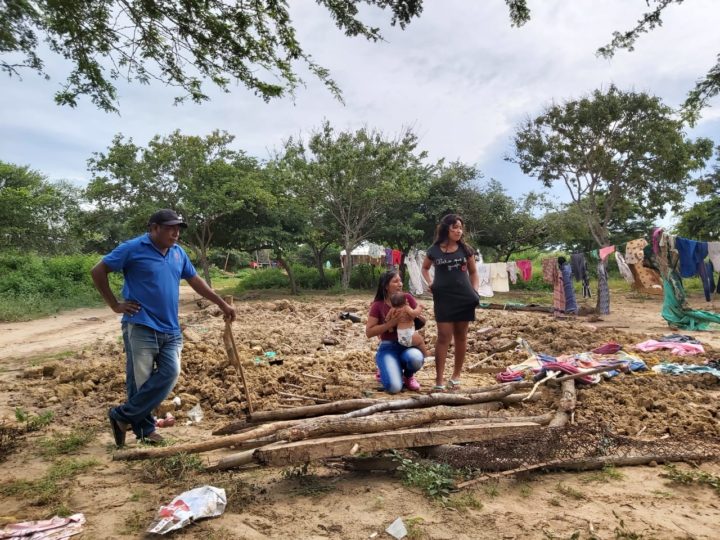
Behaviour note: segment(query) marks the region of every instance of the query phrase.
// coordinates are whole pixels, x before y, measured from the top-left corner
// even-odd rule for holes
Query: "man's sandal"
[[[444,385],[434,385],[432,389],[433,392],[443,392],[446,390],[446,386]]]
[[[448,386],[450,390],[460,390],[461,388],[461,382],[462,381],[458,380],[449,379],[448,382]]]

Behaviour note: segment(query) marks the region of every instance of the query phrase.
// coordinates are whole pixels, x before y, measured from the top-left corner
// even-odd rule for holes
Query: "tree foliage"
[[[137,232],[144,229],[148,217],[159,208],[173,208],[184,216],[189,226],[180,239],[193,249],[200,259],[206,281],[210,282],[207,257],[209,248],[214,245],[215,225],[220,218],[233,212],[246,210],[256,205],[257,201],[272,198],[264,188],[257,160],[229,147],[235,137],[223,132],[216,131],[205,137],[187,136],[177,131],[166,137],[155,136],[145,148],[139,147],[131,139],[125,140],[122,135],[117,135],[106,153],[97,153],[89,161],[89,167],[94,176],[87,188],[87,198],[97,206],[99,212],[121,211]]]
[[[702,167],[712,152],[712,142],[706,139],[691,141],[685,138],[681,122],[674,117],[673,111],[657,98],[644,93],[622,92],[612,85],[607,92],[595,91],[591,96],[548,107],[539,117],[523,122],[515,136],[515,155],[507,159],[518,164],[524,173],[537,177],[547,188],[558,182],[565,185],[574,203],[582,208],[590,231],[598,247],[608,245],[610,238],[609,225],[618,214],[619,205],[624,201],[633,201],[641,204],[639,217],[648,218],[664,215],[667,206],[676,211],[680,208],[691,179],[690,173]]]
[[[685,237],[700,240],[720,240],[720,145],[716,150],[716,163],[711,171],[695,183],[697,194],[705,199],[693,205],[683,213],[677,227],[677,233]]]
[[[115,80],[122,79],[148,84],[154,81],[177,88],[180,94],[176,100],[201,102],[208,99],[205,86],[208,81],[227,92],[236,80],[266,101],[292,92],[303,82],[296,72],[297,62],[302,64],[339,98],[340,91],[327,70],[315,62],[298,41],[286,0],[186,0],[179,2],[148,0],[59,0],[53,1],[5,0],[0,5],[0,67],[11,75],[21,75],[23,70],[32,70],[48,78],[45,68],[44,47],[70,61],[73,67],[62,89],[55,94],[57,104],[76,106],[81,95],[87,95],[98,108],[107,111],[117,111],[118,98]],[[403,28],[422,12],[422,0],[315,0],[329,11],[334,23],[348,36],[361,36],[373,42],[382,39],[379,29],[365,24],[359,17],[360,7],[367,5],[392,11],[391,23]]]
[[[50,253],[75,251],[79,246],[72,234],[80,210],[79,203],[79,190],[67,182],[51,182],[40,173],[25,166],[20,166],[0,161],[0,248],[12,248]]]

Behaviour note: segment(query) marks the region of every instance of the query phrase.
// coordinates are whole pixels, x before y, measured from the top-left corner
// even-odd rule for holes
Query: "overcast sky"
[[[385,42],[373,43],[346,37],[334,27],[326,11],[310,0],[290,0],[291,13],[304,49],[329,70],[343,91],[346,104],[341,106],[323,86],[308,75],[306,87],[298,90],[295,99],[277,100],[267,104],[240,86],[227,95],[207,87],[213,99],[206,104],[173,106],[174,90],[157,85],[119,84],[121,115],[100,112],[86,98],[74,109],[54,105],[53,96],[69,70],[62,58],[47,56],[46,65],[53,78],[48,82],[29,72],[22,81],[2,75],[0,160],[31,166],[53,179],[69,179],[83,186],[89,178],[85,163],[92,153],[104,151],[118,132],[145,146],[152,136],[180,129],[184,134],[204,135],[217,128],[234,134],[236,147],[265,160],[290,135],[307,134],[327,119],[338,129],[355,129],[365,125],[393,135],[411,126],[432,159],[446,158],[476,164],[486,176],[498,179],[514,197],[540,186],[537,180],[523,176],[516,165],[502,161],[511,150],[512,131],[523,118],[536,115],[551,102],[575,98],[614,83],[622,89],[644,91],[658,95],[669,105],[678,107],[693,84],[713,64],[720,49],[717,30],[720,19],[720,1],[699,0],[668,8],[663,26],[640,39],[634,52],[619,52],[612,61],[598,58],[594,52],[611,39],[612,31],[630,29],[648,6],[641,0],[529,0],[533,19],[521,28],[511,28],[504,0],[425,0],[424,13],[404,30],[388,26],[390,13],[372,9],[365,10],[365,20],[384,28]],[[706,110],[701,123],[688,134],[707,136],[720,145],[720,99],[715,99],[714,108]]]

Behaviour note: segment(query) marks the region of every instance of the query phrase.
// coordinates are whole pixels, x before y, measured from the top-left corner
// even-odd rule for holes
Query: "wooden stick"
[[[301,372],[301,375],[306,377],[308,378],[325,381],[327,379],[324,377],[312,374],[305,372]]]
[[[249,420],[254,423],[258,423],[279,420],[284,420],[314,417],[329,414],[339,414],[367,407],[371,405],[379,402],[379,400],[363,398],[364,399],[354,399],[331,402],[326,404],[311,405],[284,411],[257,411],[249,415]]]
[[[553,420],[550,422],[549,427],[561,427],[566,425],[570,419],[570,413],[574,410],[576,392],[574,380],[566,380],[562,382],[561,391],[562,391],[560,404]]]
[[[310,400],[314,401],[318,403],[329,403],[332,401],[326,399],[309,396],[297,394],[286,392],[278,392],[278,395],[290,398],[298,398],[304,400]]]
[[[552,306],[518,306],[509,304],[505,304],[493,303],[485,304],[481,303],[480,308],[483,309],[489,309],[511,311],[519,311],[538,312],[553,313],[554,310]]]
[[[260,463],[273,466],[282,466],[299,462],[307,462],[319,459],[350,455],[351,450],[358,444],[357,452],[370,452],[395,448],[405,448],[452,443],[474,442],[527,433],[531,431],[543,429],[539,425],[527,423],[509,423],[505,424],[490,424],[470,426],[454,426],[430,427],[357,435],[347,435],[339,437],[303,440],[276,446],[272,448],[265,447],[257,449],[254,456]]]
[[[223,338],[226,346],[226,350],[231,361],[234,365],[240,376],[244,390],[245,396],[247,402],[249,414],[253,412],[253,406],[246,380],[245,373],[240,358],[232,331],[231,322],[232,321],[226,320],[225,325],[225,329]],[[232,306],[234,300],[232,295],[225,297],[225,302]],[[228,343],[230,344],[230,348],[227,347]]]

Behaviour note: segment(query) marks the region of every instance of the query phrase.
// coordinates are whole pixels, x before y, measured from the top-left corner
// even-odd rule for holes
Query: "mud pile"
[[[232,328],[256,411],[314,404],[312,399],[333,400],[386,395],[377,391],[373,353],[378,341],[364,336],[368,302],[326,298],[309,302],[290,300],[238,302],[238,319]],[[720,436],[720,414],[717,397],[720,387],[715,376],[674,376],[650,374],[624,375],[578,391],[577,423],[602,421],[612,425],[618,433],[654,435],[688,433]],[[39,408],[53,407],[74,414],[89,409],[100,418],[108,406],[123,402],[125,391],[125,358],[120,344],[81,352],[74,358],[28,370],[25,378],[5,389],[15,393],[17,401]],[[198,402],[208,418],[224,422],[241,416],[247,406],[239,376],[229,362],[222,343],[223,322],[213,305],[182,318],[185,338],[180,379],[171,397],[179,396],[183,404],[177,409],[167,401],[160,412],[170,410],[180,419]],[[598,328],[581,320],[555,320],[545,314],[487,311],[478,311],[478,320],[470,326],[467,366],[518,337],[524,338],[536,352],[557,355],[584,352],[613,340],[632,353],[632,346],[648,337],[610,328]],[[699,363],[719,355],[709,347],[707,354],[682,358],[666,352],[636,354],[650,366],[660,362]],[[483,366],[497,370],[526,359],[525,352],[509,351],[497,354]],[[540,402],[523,405],[517,414],[542,413],[556,408],[556,392],[547,391]],[[462,380],[468,387],[494,384],[494,373],[468,374]],[[431,319],[424,331],[430,352],[436,339],[436,326]],[[419,375],[424,388],[428,388],[435,372],[431,364]],[[339,319],[342,312],[353,312],[362,316],[361,324]]]

